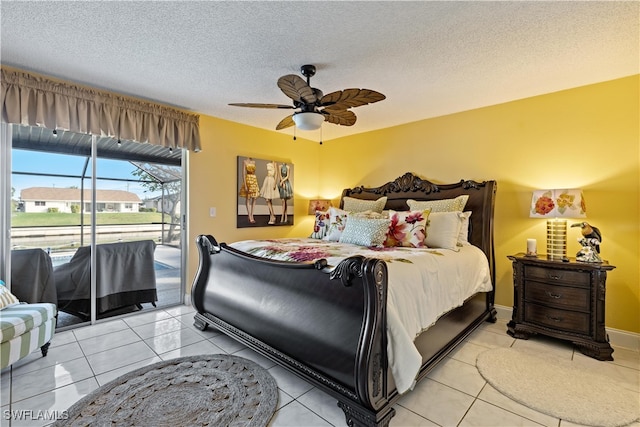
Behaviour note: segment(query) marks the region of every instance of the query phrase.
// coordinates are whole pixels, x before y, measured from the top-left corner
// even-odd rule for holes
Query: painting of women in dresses
[[[237,156],[237,167],[238,196],[237,205],[237,228],[285,225],[293,225],[293,165],[288,162],[269,159],[260,159],[251,157]]]
[[[279,170],[279,179],[278,186],[279,196],[281,200],[281,210],[280,223],[288,223],[288,206],[289,202],[293,197],[293,189],[291,184],[290,175],[290,166],[286,163],[281,163]]]

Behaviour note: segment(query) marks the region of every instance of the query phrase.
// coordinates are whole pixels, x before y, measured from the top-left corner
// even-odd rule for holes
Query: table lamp
[[[315,215],[316,210],[317,211],[324,211],[328,210],[331,205],[331,200],[327,199],[313,199],[309,201],[308,214],[311,215]]]
[[[530,212],[530,217],[535,218],[547,218],[547,255],[548,259],[557,260],[562,260],[567,258],[567,222],[566,218],[586,218],[586,208],[582,190],[578,189],[553,189],[549,190],[539,190],[533,191]]]

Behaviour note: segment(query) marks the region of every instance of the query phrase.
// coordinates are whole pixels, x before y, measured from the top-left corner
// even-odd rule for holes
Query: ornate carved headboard
[[[489,261],[493,281],[495,282],[495,269],[493,231],[493,223],[495,199],[497,185],[495,180],[479,182],[471,180],[462,180],[453,184],[437,184],[419,177],[412,173],[408,172],[402,176],[379,187],[371,188],[366,188],[362,186],[343,190],[342,197],[351,197],[369,200],[374,200],[387,195],[387,202],[385,208],[401,211],[409,209],[406,200],[411,199],[419,201],[449,199],[465,194],[470,196],[464,210],[472,212],[470,219],[469,242],[478,247],[486,254]],[[340,204],[342,208],[342,198]]]

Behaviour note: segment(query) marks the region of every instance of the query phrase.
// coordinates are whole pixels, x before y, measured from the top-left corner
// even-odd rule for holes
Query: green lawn
[[[33,213],[13,212],[11,218],[11,227],[18,227],[62,226],[75,226],[80,225],[80,214],[64,213]],[[141,212],[137,213],[96,213],[97,224],[101,225],[112,224],[146,224],[162,222],[162,214],[157,212]],[[90,224],[91,218],[89,214],[84,214],[84,225]],[[165,221],[170,223],[170,216],[165,214]]]

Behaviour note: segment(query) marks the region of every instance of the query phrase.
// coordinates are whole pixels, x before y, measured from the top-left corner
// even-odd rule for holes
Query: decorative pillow
[[[381,246],[385,239],[389,227],[390,219],[373,219],[356,216],[350,216],[347,222],[339,241],[342,243],[349,243],[368,247],[377,246]]]
[[[450,249],[455,251],[459,251],[458,243],[458,239],[462,222],[463,212],[431,212],[429,216],[427,230],[427,235],[425,239],[425,244],[430,248],[435,248]]]
[[[340,208],[331,207],[328,212],[329,214],[329,226],[327,231],[322,240],[326,240],[338,242],[346,225],[349,214],[347,211],[339,209]]]
[[[371,210],[366,210],[368,211],[360,212],[350,212],[349,216],[356,216],[364,218],[377,219],[388,219],[389,217],[389,211],[384,211],[381,213],[376,212]]]
[[[329,221],[329,211],[324,212],[316,210],[315,213],[315,220],[313,232],[311,233],[310,238],[323,239],[326,235],[329,229],[330,222]]]
[[[370,210],[378,213],[382,212],[385,206],[387,201],[387,197],[385,196],[375,200],[364,200],[355,198],[347,197],[343,197],[343,210],[350,212],[362,212]]]
[[[418,210],[423,210],[430,209],[432,213],[439,212],[445,212],[458,211],[462,212],[468,200],[469,196],[467,195],[462,195],[452,199],[448,199],[425,201],[418,201],[411,199],[406,200],[411,211]]]
[[[427,221],[431,210],[417,211],[408,211],[398,212],[391,210],[389,212],[390,223],[386,238],[383,244],[386,247],[396,247],[398,246],[420,248],[425,246],[426,229]]]
[[[469,243],[468,239],[469,227],[469,219],[472,213],[471,211],[465,211],[462,215],[460,232],[458,238],[458,247]]]
[[[19,300],[4,286],[4,282],[0,279],[0,310],[13,305],[19,304]]]

